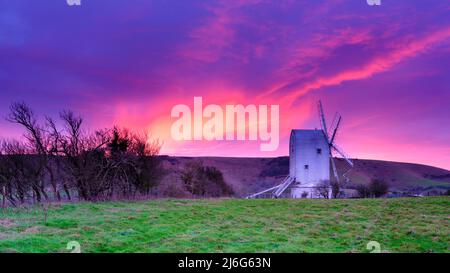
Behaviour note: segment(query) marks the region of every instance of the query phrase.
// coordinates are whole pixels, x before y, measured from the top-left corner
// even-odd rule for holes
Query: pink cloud
[[[211,14],[204,22],[202,25],[190,32],[189,37],[191,42],[179,49],[179,55],[184,58],[209,63],[217,61],[219,58],[223,57],[225,50],[235,42],[235,26],[239,24],[243,24],[245,20],[244,14],[240,12],[240,8],[247,6],[258,4],[262,0],[242,0],[238,1],[221,1],[216,5],[206,5],[205,7]]]
[[[391,51],[372,58],[365,66],[341,71],[333,75],[325,77],[319,77],[311,81],[306,83],[285,95],[283,99],[288,101],[292,104],[299,97],[306,94],[311,91],[319,89],[328,86],[338,85],[345,81],[366,79],[378,73],[384,72],[390,69],[399,63],[405,60],[416,56],[427,51],[434,46],[446,40],[450,37],[450,28],[444,28],[426,35],[419,39],[414,39],[408,38],[393,41],[390,45],[384,47],[389,48]],[[361,35],[351,42],[356,42],[367,39],[368,35]],[[330,41],[327,46],[338,46],[340,38],[334,41]],[[274,93],[290,83],[284,83],[282,86],[263,95]],[[315,53],[321,56],[327,53],[323,53],[318,50]]]

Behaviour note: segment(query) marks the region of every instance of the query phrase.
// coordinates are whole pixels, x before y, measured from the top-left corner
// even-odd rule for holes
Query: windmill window
[[[305,170],[308,170],[309,169],[309,165],[304,165]]]
[[[322,149],[321,148],[317,148],[317,154],[322,154]]]

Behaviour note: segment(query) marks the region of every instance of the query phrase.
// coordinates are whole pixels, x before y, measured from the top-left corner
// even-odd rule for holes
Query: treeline
[[[116,127],[89,132],[83,128],[83,118],[70,111],[64,111],[60,113],[58,123],[49,116],[40,122],[30,107],[24,103],[15,103],[10,106],[10,111],[7,120],[22,127],[25,131],[24,138],[20,140],[0,140],[0,190],[3,206],[10,205],[15,206],[32,202],[75,200],[98,201],[117,199],[130,199],[151,194],[166,173],[162,165],[159,155],[161,144],[158,140],[150,140],[147,134],[142,134]],[[220,172],[215,169],[208,169],[204,175],[201,169],[192,170],[189,166],[179,175],[179,179],[185,179],[187,173],[194,173],[193,178],[185,184],[186,189],[192,192],[192,196],[214,196],[229,195],[232,191],[226,185]],[[216,187],[202,188],[206,185],[217,185],[220,190]]]
[[[379,179],[373,179],[367,184],[356,184],[358,185],[351,184],[351,180],[344,182],[339,182],[335,180],[331,181],[324,181],[318,184],[314,191],[315,198],[323,198],[327,199],[331,198],[335,199],[340,198],[344,198],[349,197],[345,193],[345,189],[350,189],[355,190],[356,194],[352,194],[349,196],[355,198],[379,198],[385,196],[389,191],[389,185],[386,181]],[[302,198],[308,197],[308,192],[302,192]]]
[[[180,177],[184,187],[189,193],[195,196],[207,196],[211,197],[230,196],[234,194],[232,189],[225,181],[222,174],[219,170],[214,167],[206,166],[205,167],[201,161],[195,161],[187,164],[181,172],[181,176]]]
[[[372,179],[368,185],[361,184],[356,186],[356,190],[358,194],[358,197],[363,198],[378,198],[383,196],[387,194],[389,190],[389,186],[387,182],[383,180],[379,179]]]

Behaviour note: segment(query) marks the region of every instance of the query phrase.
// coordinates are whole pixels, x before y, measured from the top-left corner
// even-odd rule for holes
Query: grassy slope
[[[235,190],[238,196],[245,196],[268,188],[280,183],[285,175],[289,173],[289,161],[287,157],[271,158],[243,158],[221,157],[200,157],[194,158],[172,157],[167,157],[166,162],[170,160],[171,164],[166,163],[166,167],[180,167],[192,160],[199,160],[203,161],[205,165],[215,166],[223,172],[226,182],[230,184]],[[417,187],[423,187],[438,186],[450,188],[450,171],[430,166],[415,164],[374,160],[354,159],[355,166],[348,174],[348,176],[354,184],[365,184],[375,178],[382,179],[389,183],[391,190],[412,190]],[[342,160],[338,159],[336,162],[339,173],[342,174],[348,170],[348,165]]]
[[[436,198],[340,200],[254,200],[232,199],[206,200],[160,200],[141,202],[86,203],[54,205],[49,208],[47,222],[44,221],[42,210],[38,208],[24,209],[11,209],[0,211],[0,252],[65,252],[66,243],[75,239],[80,243],[82,252],[351,252],[366,252],[366,243],[372,240],[380,242],[383,252],[450,252],[449,233],[450,198],[446,197]]]

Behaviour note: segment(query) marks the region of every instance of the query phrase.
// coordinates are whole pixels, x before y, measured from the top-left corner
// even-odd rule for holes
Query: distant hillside
[[[176,170],[181,168],[188,162],[194,160],[200,160],[206,165],[215,167],[222,171],[225,178],[226,182],[232,186],[238,196],[242,196],[259,191],[277,184],[288,174],[289,162],[289,157],[265,158],[242,158],[220,157],[164,157],[164,163],[166,167]],[[376,178],[382,179],[388,182],[392,191],[409,191],[418,193],[434,189],[439,190],[450,189],[450,171],[430,166],[417,164],[372,160],[353,159],[355,166],[347,175],[354,185],[368,183],[371,179]],[[341,159],[336,159],[338,171],[341,174],[347,171],[348,165]]]

